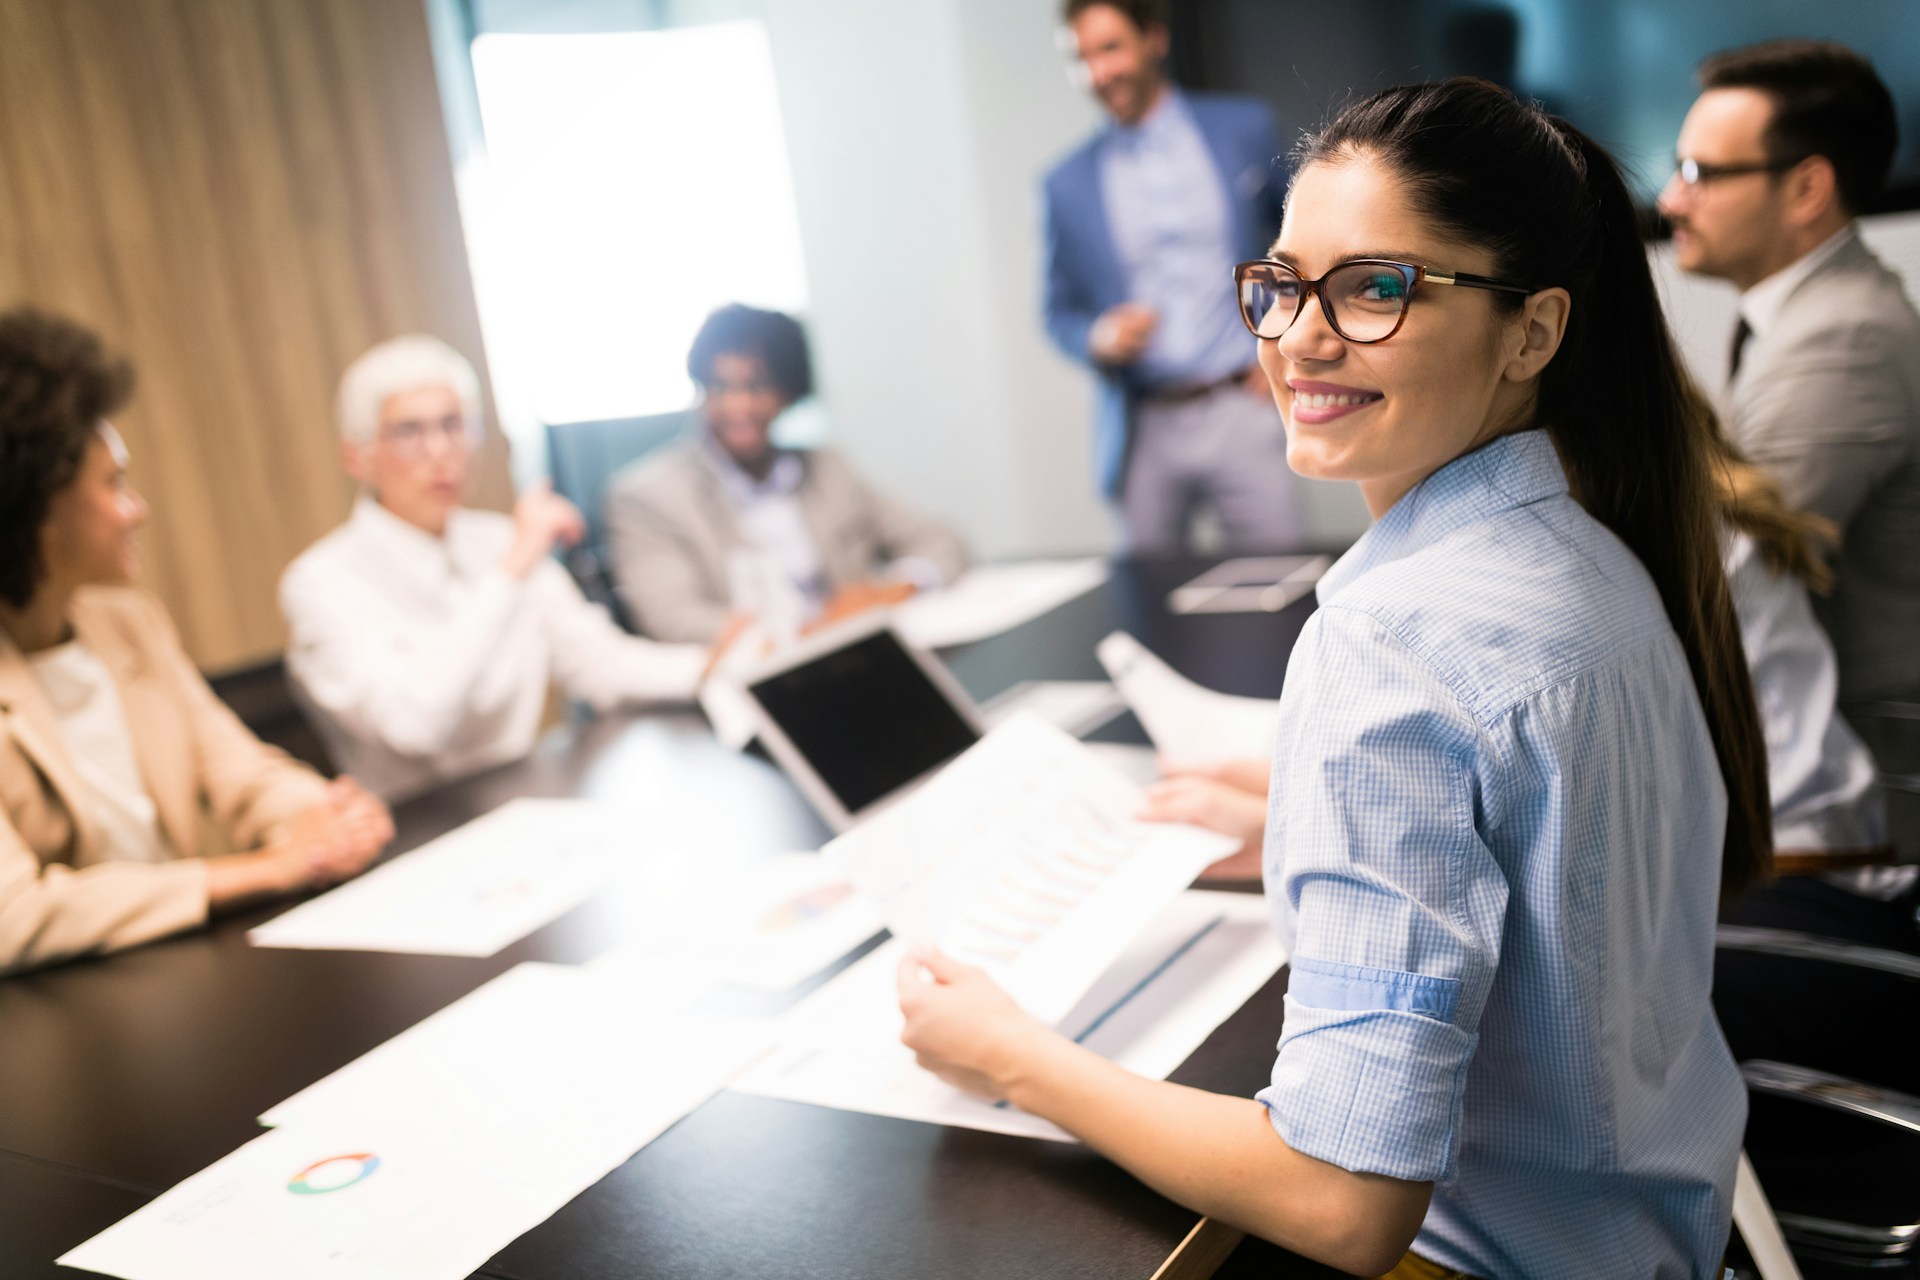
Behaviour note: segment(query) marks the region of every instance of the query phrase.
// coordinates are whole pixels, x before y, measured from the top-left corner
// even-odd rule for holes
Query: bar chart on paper
[[[1018,716],[999,727],[906,800],[833,841],[823,851],[871,898],[894,933],[988,970],[1027,1010],[1050,1022],[1064,1014],[1151,919],[1210,862],[1232,851],[1233,841],[1195,828],[1137,822],[1143,795],[1135,784],[1083,744],[1035,717]]]
[[[1007,833],[1009,854],[945,931],[942,941],[958,958],[974,963],[1012,963],[1092,896],[1139,850],[1114,820],[1083,801],[1058,812],[1040,814],[1037,821]]]

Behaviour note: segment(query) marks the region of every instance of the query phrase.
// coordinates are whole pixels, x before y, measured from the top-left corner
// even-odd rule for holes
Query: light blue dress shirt
[[[1235,260],[1227,184],[1183,98],[1172,90],[1138,126],[1110,125],[1100,155],[1101,190],[1114,244],[1127,278],[1129,300],[1152,307],[1159,323],[1134,369],[1144,385],[1204,384],[1254,366],[1257,349],[1240,316],[1231,281]]]
[[[1393,507],[1319,583],[1317,611],[1293,651],[1282,698],[1265,859],[1268,895],[1293,966],[1272,1085],[1258,1095],[1290,1147],[1345,1168],[1438,1184],[1415,1249],[1432,1260],[1492,1280],[1550,1277],[1715,1277],[1726,1238],[1746,1096],[1709,1004],[1726,795],[1685,656],[1642,564],[1570,498],[1556,452],[1543,431],[1506,436],[1436,472]]]

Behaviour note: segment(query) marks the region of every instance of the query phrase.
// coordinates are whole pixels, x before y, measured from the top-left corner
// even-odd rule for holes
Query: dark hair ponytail
[[[1538,380],[1537,419],[1556,444],[1576,499],[1630,548],[1649,572],[1689,661],[1729,796],[1721,890],[1729,898],[1771,872],[1772,842],[1764,740],[1721,562],[1720,513],[1713,474],[1715,424],[1675,353],[1639,235],[1629,191],[1609,154],[1584,134],[1484,80],[1458,79],[1391,89],[1354,104],[1297,150],[1295,169],[1367,155],[1392,170],[1415,207],[1452,236],[1490,250],[1494,274],[1535,288],[1564,287],[1572,297],[1563,343]]]

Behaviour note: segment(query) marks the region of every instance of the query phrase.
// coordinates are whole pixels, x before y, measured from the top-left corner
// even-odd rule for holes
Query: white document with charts
[[[508,803],[248,931],[250,944],[262,947],[357,950],[481,957],[490,956],[584,902],[618,874],[633,847],[633,817],[616,808],[579,800],[521,798]]]
[[[930,943],[961,961],[983,968],[1032,1014],[1051,1024],[1064,1016],[1145,927],[1210,863],[1237,850],[1237,840],[1193,827],[1136,821],[1144,801],[1141,788],[1087,746],[1034,716],[1018,715],[995,729],[912,794],[829,843],[822,851],[873,901],[890,930],[910,943]]]
[[[1270,979],[1286,959],[1259,895],[1190,890],[1169,903],[1056,1027],[1061,1033],[1136,1074],[1165,1079]],[[789,1014],[779,1048],[728,1086],[738,1092],[943,1125],[1059,1141],[1072,1141],[1071,1135],[1037,1116],[962,1092],[917,1066],[913,1052],[904,1046],[895,970],[905,951],[897,940],[876,949]]]

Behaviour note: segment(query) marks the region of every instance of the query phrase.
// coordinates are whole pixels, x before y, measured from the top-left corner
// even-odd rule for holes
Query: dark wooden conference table
[[[210,930],[127,953],[0,981],[0,1279],[78,1276],[52,1260],[257,1135],[256,1115],[523,960],[585,962],[619,939],[635,908],[611,890],[489,959],[250,948],[244,934],[285,904],[224,920]],[[1189,1239],[1199,1221],[1089,1150],[722,1092],[477,1272],[491,1280],[629,1280],[633,1277],[1141,1277],[1207,1274],[1218,1259]],[[829,835],[785,778],[762,760],[721,749],[695,714],[574,722],[553,730],[531,759],[452,785],[399,807],[395,851],[404,851],[518,796],[609,796],[690,807],[717,839],[753,852],[816,847]],[[1226,692],[1275,697],[1310,600],[1273,615],[1170,616],[1165,593],[1206,566],[1206,561],[1119,562],[1107,584],[1011,632],[943,654],[969,692],[982,701],[1025,679],[1101,679],[1092,647],[1109,629],[1126,629],[1188,676]],[[1172,1078],[1186,1084],[1249,1095],[1265,1084],[1280,1021],[1284,970],[1194,1053]],[[1323,1267],[1276,1256],[1275,1276],[1331,1276]],[[1129,715],[1094,737],[1145,741]]]

